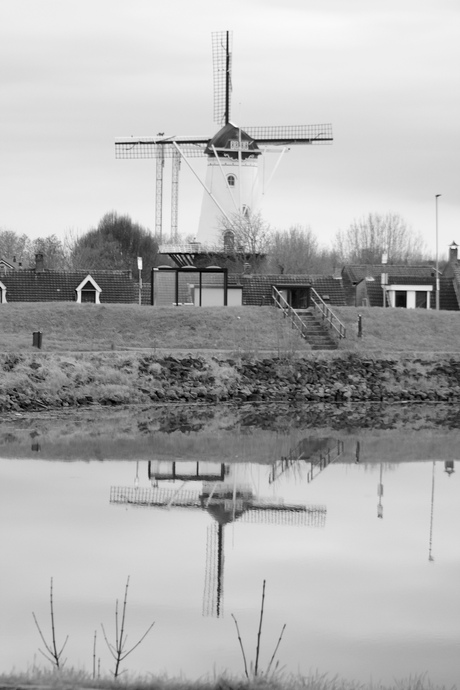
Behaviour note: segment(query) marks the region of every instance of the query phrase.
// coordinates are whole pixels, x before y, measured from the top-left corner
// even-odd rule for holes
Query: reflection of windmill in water
[[[206,511],[213,519],[207,530],[207,540],[203,614],[219,617],[223,615],[225,526],[237,522],[300,526],[323,527],[326,519],[326,506],[312,505],[285,504],[282,498],[263,498],[256,496],[251,486],[237,481],[236,474],[240,466],[205,462],[205,463],[151,461],[148,466],[148,475],[152,484],[150,488],[130,487],[111,487],[110,502],[157,508],[180,508]],[[196,491],[184,489],[184,485],[189,482],[202,482],[201,490]],[[182,481],[178,488],[164,487],[163,482]]]
[[[257,212],[257,206],[260,195],[259,160],[264,152],[277,151],[281,156],[293,145],[327,144],[332,142],[331,124],[289,126],[272,126],[240,127],[231,122],[232,58],[231,46],[232,34],[227,31],[212,33],[214,89],[214,122],[222,128],[213,136],[166,136],[162,132],[153,137],[134,137],[118,139],[115,144],[116,157],[127,159],[156,158],[156,212],[155,235],[162,239],[162,210],[164,163],[166,158],[172,160],[171,214],[171,242],[177,241],[178,223],[179,175],[181,161],[185,162],[202,186],[204,191],[196,241],[210,247],[221,245],[220,234],[221,221],[224,217],[232,228],[235,216],[246,220],[253,211]],[[206,180],[202,180],[191,164],[190,158],[207,158]],[[174,255],[188,252],[176,248]],[[232,238],[227,236],[226,243],[231,243]],[[273,169],[275,173],[279,160]]]

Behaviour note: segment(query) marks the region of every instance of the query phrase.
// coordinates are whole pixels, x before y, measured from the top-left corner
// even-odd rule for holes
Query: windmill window
[[[231,174],[227,176],[227,183],[229,187],[235,187],[236,182],[236,178],[235,175]]]
[[[233,150],[249,150],[249,142],[246,140],[242,140],[241,142],[238,140],[231,140],[230,143],[230,148]]]
[[[248,218],[250,213],[250,209],[249,206],[245,205],[243,205],[242,208],[242,213],[243,217]]]
[[[224,247],[225,251],[233,251],[234,249],[234,233],[229,230],[225,232],[224,237]]]

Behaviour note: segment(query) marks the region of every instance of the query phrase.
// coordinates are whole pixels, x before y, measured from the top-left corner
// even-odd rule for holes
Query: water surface
[[[40,641],[31,616],[34,610],[46,634],[49,629],[49,583],[53,576],[57,634],[61,640],[70,635],[66,650],[69,665],[92,670],[93,638],[97,630],[97,653],[103,673],[113,666],[101,632],[101,622],[113,637],[115,599],[122,599],[126,580],[130,576],[127,624],[130,646],[155,620],[153,631],[123,664],[132,672],[198,677],[223,671],[244,672],[232,613],[237,619],[248,659],[254,659],[262,586],[267,581],[260,666],[267,667],[284,623],[286,628],[277,658],[291,672],[317,671],[364,682],[370,679],[384,682],[426,672],[434,683],[456,684],[459,678],[460,612],[460,512],[458,462],[441,455],[396,462],[383,450],[379,462],[373,437],[297,429],[295,434],[281,434],[278,450],[272,436],[270,462],[242,462],[223,447],[221,457],[199,459],[199,430],[193,439],[194,459],[181,462],[151,448],[151,459],[71,461],[43,460],[37,451],[33,459],[8,457],[0,460],[2,545],[0,670],[23,669],[35,662],[41,664]],[[249,433],[235,448],[252,448]],[[372,447],[372,463],[365,452]],[[159,447],[166,442],[157,435]]]

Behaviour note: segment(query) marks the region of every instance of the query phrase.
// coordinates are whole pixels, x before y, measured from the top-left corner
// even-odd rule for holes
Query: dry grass
[[[413,354],[418,352],[447,353],[458,353],[460,349],[460,312],[412,309],[371,308],[340,307],[333,310],[347,328],[347,338],[341,343],[341,349],[376,353],[395,352],[404,352]],[[362,314],[362,324],[363,334],[362,338],[358,338],[358,314]]]
[[[310,349],[289,325],[280,311],[270,307],[202,308],[154,307],[140,307],[136,305],[79,305],[71,303],[23,303],[2,305],[0,309],[0,351],[21,352],[32,350],[32,333],[40,330],[43,334],[43,351],[98,351],[136,349],[226,350],[256,354],[261,350],[280,351],[284,353],[297,350],[304,351]]]
[[[447,690],[447,687],[434,684],[423,674],[387,684],[376,682],[362,683],[350,681],[326,674],[315,673],[309,676],[292,675],[284,672],[272,674],[268,677],[260,676],[247,680],[237,676],[211,676],[193,682],[183,678],[169,678],[165,676],[155,676],[131,678],[127,677],[115,680],[108,678],[93,680],[88,672],[70,669],[58,673],[46,670],[32,669],[29,673],[0,675],[0,690],[54,690],[58,688],[64,690],[87,690],[91,689],[110,690],[277,690]]]

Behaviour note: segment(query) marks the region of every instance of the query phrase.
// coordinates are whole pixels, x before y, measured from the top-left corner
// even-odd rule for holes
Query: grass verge
[[[91,689],[110,690],[277,690],[457,690],[455,686],[449,687],[433,684],[425,674],[417,675],[388,684],[377,682],[364,683],[348,681],[337,676],[331,677],[327,674],[313,674],[309,676],[302,676],[283,673],[278,673],[267,678],[262,676],[248,680],[230,676],[211,677],[193,681],[182,678],[154,677],[126,677],[115,680],[108,678],[95,680],[85,671],[71,669],[58,672],[35,670],[20,674],[0,674],[0,690],[54,690],[59,687],[65,690],[87,690]]]

